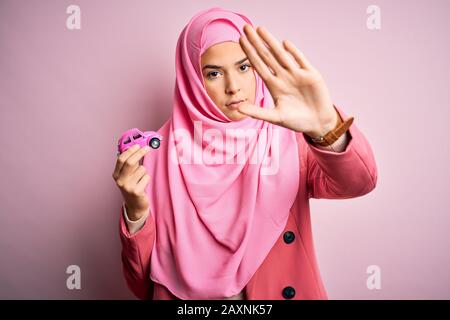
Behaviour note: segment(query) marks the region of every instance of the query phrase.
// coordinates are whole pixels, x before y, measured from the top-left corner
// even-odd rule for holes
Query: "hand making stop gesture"
[[[316,137],[325,133],[334,128],[338,120],[338,115],[333,105],[329,92],[322,76],[308,61],[304,55],[288,40],[283,41],[282,46],[277,39],[263,27],[258,27],[256,32],[248,23],[244,28],[245,36],[241,36],[239,40],[241,46],[255,69],[266,85],[272,96],[275,106],[272,110],[247,103],[243,103],[238,110],[242,113],[252,117],[270,122],[298,132],[303,132],[309,136]]]

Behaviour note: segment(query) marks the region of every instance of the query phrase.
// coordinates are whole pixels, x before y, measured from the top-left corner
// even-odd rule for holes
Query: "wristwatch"
[[[309,137],[313,143],[317,144],[321,146],[328,146],[332,144],[339,139],[340,136],[346,132],[353,122],[355,117],[351,117],[346,120],[347,121],[343,121],[338,112],[338,123],[335,128],[326,133],[325,135],[316,137]]]

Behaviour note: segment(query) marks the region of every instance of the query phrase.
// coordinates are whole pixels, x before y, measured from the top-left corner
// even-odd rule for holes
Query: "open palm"
[[[244,26],[245,36],[241,36],[239,42],[253,66],[266,85],[272,96],[275,106],[272,110],[247,103],[242,104],[238,110],[242,113],[252,117],[270,122],[312,136],[317,136],[325,133],[334,128],[338,116],[331,100],[328,89],[321,74],[309,63],[304,55],[288,40],[283,41],[283,46],[278,42],[272,34],[263,27],[258,27],[256,31],[248,24]]]

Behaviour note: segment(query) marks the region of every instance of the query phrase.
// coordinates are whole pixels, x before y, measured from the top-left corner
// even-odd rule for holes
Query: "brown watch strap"
[[[332,144],[338,140],[340,136],[346,132],[354,121],[354,117],[351,117],[346,120],[347,121],[343,121],[338,112],[338,119],[339,117],[338,123],[335,128],[330,131],[323,136],[318,138],[311,138],[312,142],[321,146],[328,146]]]

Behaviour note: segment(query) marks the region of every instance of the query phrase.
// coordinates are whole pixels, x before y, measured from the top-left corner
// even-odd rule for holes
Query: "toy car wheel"
[[[159,148],[160,144],[160,140],[157,138],[152,138],[149,143],[150,147],[153,147],[151,148],[155,149]]]

